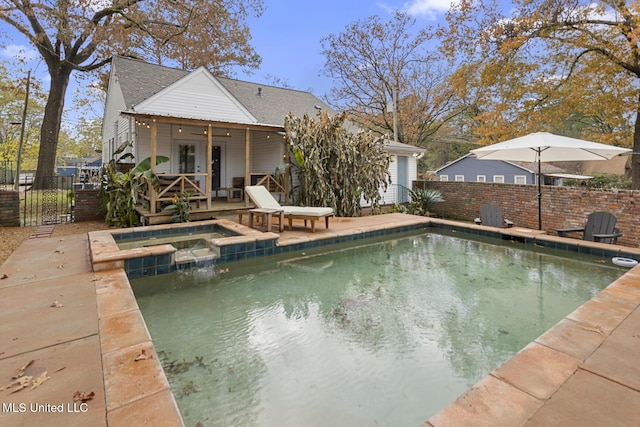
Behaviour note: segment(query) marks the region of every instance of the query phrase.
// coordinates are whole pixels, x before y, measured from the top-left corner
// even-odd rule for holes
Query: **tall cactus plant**
[[[293,167],[297,174],[300,182],[298,200],[302,205],[313,206],[331,206],[338,216],[356,216],[360,214],[361,208],[360,204],[361,198],[373,205],[379,204],[382,197],[381,191],[386,189],[390,179],[388,170],[389,162],[387,154],[384,149],[384,138],[375,136],[370,132],[360,131],[354,134],[344,128],[346,114],[339,114],[332,118],[325,112],[320,112],[317,121],[305,114],[301,119],[290,113],[285,119],[285,138],[288,143]]]

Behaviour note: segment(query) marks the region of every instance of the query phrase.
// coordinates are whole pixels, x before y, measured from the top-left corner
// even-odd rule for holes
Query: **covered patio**
[[[289,162],[282,134],[283,128],[271,126],[243,125],[228,123],[216,123],[194,119],[182,119],[129,112],[129,116],[135,121],[138,135],[149,141],[149,155],[152,171],[159,178],[160,188],[147,187],[138,194],[138,198],[142,203],[136,208],[145,223],[150,225],[170,222],[171,212],[165,210],[175,197],[182,199],[188,194],[192,220],[209,219],[252,207],[244,194],[244,185],[264,185],[282,201],[289,202],[289,168],[284,166],[282,174],[277,174],[272,160],[269,166],[254,160],[255,152],[267,151],[264,146],[268,143],[269,157],[277,157],[285,165]],[[169,154],[178,154],[166,165],[157,163],[158,156],[173,157]],[[162,141],[164,135],[171,136],[172,142]]]

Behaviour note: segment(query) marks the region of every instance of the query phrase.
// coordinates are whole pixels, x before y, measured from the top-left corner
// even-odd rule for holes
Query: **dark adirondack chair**
[[[487,204],[480,207],[480,217],[475,219],[474,221],[476,224],[494,227],[502,228],[506,226],[508,228],[512,227],[515,224],[511,221],[503,218],[503,213],[502,208],[496,205],[491,205]]]
[[[617,220],[616,216],[608,212],[599,212],[591,212],[587,218],[587,222],[585,226],[581,228],[569,228],[556,230],[559,237],[569,237],[567,233],[582,232],[582,240],[616,244],[618,237],[622,236],[622,234],[616,226]]]

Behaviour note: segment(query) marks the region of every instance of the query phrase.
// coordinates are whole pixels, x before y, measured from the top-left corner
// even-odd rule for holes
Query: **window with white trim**
[[[484,175],[477,175],[477,182],[484,182],[482,183],[486,182],[486,176]]]
[[[493,178],[493,182],[496,183],[504,183],[505,181],[504,175],[494,175]]]
[[[464,175],[455,175],[455,181],[458,182],[464,182],[465,179]]]
[[[448,175],[440,175],[439,178],[440,181],[449,181],[449,179]]]
[[[518,175],[514,176],[514,183],[516,184],[525,185],[526,183],[526,176],[522,175]]]

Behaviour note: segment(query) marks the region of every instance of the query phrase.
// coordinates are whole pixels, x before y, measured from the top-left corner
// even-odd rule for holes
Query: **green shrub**
[[[577,187],[583,187],[597,189],[610,189],[614,188],[619,189],[632,189],[632,182],[631,178],[626,178],[620,175],[614,174],[603,173],[599,174],[594,174],[593,178],[584,180],[576,179],[567,179],[563,182],[566,186]]]
[[[109,162],[103,165],[101,173],[101,185],[99,193],[100,204],[105,214],[105,222],[109,225],[123,227],[133,227],[141,224],[139,216],[135,209],[138,193],[144,190],[146,186],[152,186],[157,192],[160,188],[158,178],[151,170],[151,162],[150,157],[144,160],[130,171],[126,173],[118,171],[118,164],[124,160],[134,156],[130,153],[123,153],[132,144],[125,142],[117,149]],[[157,156],[156,165],[170,160],[163,156]]]
[[[408,213],[416,215],[425,215],[428,213],[435,203],[443,202],[444,200],[440,191],[433,189],[416,188],[409,190],[411,201],[406,209]]]

